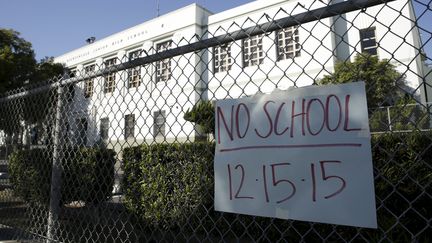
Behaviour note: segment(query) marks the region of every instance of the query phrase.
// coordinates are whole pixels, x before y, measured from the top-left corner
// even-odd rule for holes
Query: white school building
[[[66,107],[68,115],[66,129],[71,143],[90,145],[103,141],[113,147],[163,141],[194,141],[196,134],[193,124],[183,119],[184,112],[201,99],[215,99],[236,98],[262,92],[272,92],[275,88],[286,89],[291,86],[306,86],[332,72],[337,61],[353,60],[356,53],[366,52],[384,59],[390,59],[400,72],[406,74],[407,85],[425,102],[426,98],[423,91],[423,79],[426,69],[420,55],[421,43],[419,32],[412,21],[416,19],[411,1],[400,0],[369,8],[365,12],[357,11],[334,17],[328,18],[222,45],[199,52],[195,52],[124,71],[116,72],[74,85],[74,95]],[[63,63],[78,76],[171,48],[196,42],[198,37],[210,38],[285,17],[325,6],[331,1],[258,0],[215,14],[195,3],[94,42],[55,58],[55,62]]]

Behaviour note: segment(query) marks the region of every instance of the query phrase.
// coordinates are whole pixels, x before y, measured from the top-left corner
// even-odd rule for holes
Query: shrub
[[[80,200],[89,203],[97,204],[106,200],[111,194],[114,181],[114,172],[115,154],[112,150],[95,148],[75,148],[70,147],[62,150],[63,157],[61,162],[62,168],[61,203],[67,203]],[[44,204],[48,204],[50,200],[51,177],[52,163],[52,149],[41,149],[19,150],[10,155],[9,160],[10,179],[15,194],[28,202],[36,202]]]
[[[293,241],[301,240],[296,230],[310,230],[311,224],[306,222],[283,220],[216,212],[212,208],[213,182],[214,178],[212,170],[214,143],[196,144],[159,144],[129,148],[124,151],[125,173],[123,184],[126,205],[146,226],[169,227],[173,232],[191,230],[196,234],[212,232],[218,238],[220,232],[231,232],[235,235],[240,236],[245,234],[245,225],[247,225],[247,234],[254,240],[265,234],[270,241],[275,241],[281,237],[290,237]],[[342,226],[337,226],[337,230],[344,239],[354,238],[359,232],[369,241],[375,241],[384,237],[391,241],[403,240],[408,241],[416,240],[425,242],[429,236],[424,229],[428,227],[427,219],[432,215],[428,191],[432,180],[432,133],[389,133],[372,136],[372,149],[375,177],[375,187],[379,230],[364,229]],[[336,229],[332,225],[314,224],[313,229],[323,235],[329,235]],[[284,229],[289,229],[282,233],[268,225],[275,224]],[[311,241],[321,240],[319,236],[313,235],[309,237]],[[328,239],[341,240],[336,236]]]
[[[377,202],[378,224],[382,232],[387,232],[390,241],[413,241],[426,242],[429,235],[423,230],[429,226],[424,219],[430,219],[432,215],[432,209],[430,205],[431,198],[429,192],[432,179],[432,133],[410,132],[412,133],[390,133],[378,135],[372,137],[372,151],[374,167],[376,173],[375,178],[375,190]],[[416,241],[412,236],[416,235]],[[411,234],[406,231],[408,229]]]
[[[413,132],[408,133],[390,133],[378,135],[372,137],[372,150],[374,166],[379,172],[379,176],[386,180],[376,182],[377,193],[384,189],[394,189],[386,187],[396,187],[400,193],[407,197],[411,194],[415,195],[421,192],[416,190],[418,185],[425,185],[432,180],[432,139],[431,133]],[[407,178],[410,183],[403,183]]]
[[[144,145],[125,149],[124,154],[124,177],[122,187],[125,193],[125,204],[127,209],[136,215],[141,220],[147,224],[155,226],[167,228],[176,225],[181,225],[198,207],[211,202],[209,194],[211,192],[213,176],[212,170],[213,166],[214,143],[201,143],[175,144],[164,144]]]
[[[398,72],[395,66],[385,59],[381,60],[376,56],[370,56],[372,55],[362,53],[355,56],[354,61],[336,62],[334,73],[325,76],[317,83],[322,84],[339,84],[357,81],[364,81],[366,86],[366,93],[368,106],[369,108],[382,106],[385,105],[393,105],[394,101],[398,99],[401,94],[401,90],[405,85],[404,76]]]
[[[429,128],[430,120],[430,116],[426,109],[417,103],[416,100],[408,96],[405,96],[395,102],[394,106],[378,108],[371,110],[369,122],[371,131],[376,132],[389,131],[391,127],[392,131],[408,131],[421,129],[425,129]]]
[[[202,132],[207,134],[212,133],[214,136],[215,128],[215,120],[214,118],[215,108],[212,102],[210,101],[201,101],[199,102],[193,106],[191,110],[187,110],[184,115],[184,119],[187,121],[195,123],[201,126]]]

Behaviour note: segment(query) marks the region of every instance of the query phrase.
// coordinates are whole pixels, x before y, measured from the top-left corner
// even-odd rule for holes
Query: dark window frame
[[[156,77],[156,83],[161,82],[165,82],[171,79],[172,75],[171,58],[167,58],[156,62],[156,73],[155,71]],[[156,43],[156,53],[162,52],[167,50],[171,48],[173,44],[173,40],[167,40],[162,42]]]
[[[109,135],[109,118],[107,117],[105,117],[100,119],[99,134],[101,139],[103,140],[107,140]]]
[[[94,93],[94,80],[95,79],[91,78],[84,81],[84,97],[86,98],[90,98]],[[95,72],[96,66],[95,64],[91,64],[86,66],[85,65],[84,70],[86,75],[88,74],[92,74]]]
[[[277,61],[292,59],[296,58],[301,56],[302,45],[300,43],[300,39],[299,26],[293,26],[282,29],[275,32],[275,39],[276,53]],[[293,50],[288,50],[291,46]],[[281,35],[283,35],[282,37],[281,39]]]
[[[361,51],[363,53],[367,53],[371,55],[378,55],[378,45],[376,35],[376,27],[372,26],[364,29],[360,29],[359,32]]]
[[[153,133],[154,137],[164,137],[165,135],[166,116],[166,114],[165,110],[158,110],[153,113],[154,117],[153,128]],[[160,122],[161,121],[163,122]]]
[[[116,73],[115,71],[111,71],[111,72],[105,75],[104,80],[104,84],[103,91],[106,95],[108,93],[112,93],[115,91],[116,83]],[[117,62],[117,58],[115,57],[107,59],[104,62],[104,68],[109,68],[115,66]]]
[[[264,36],[265,35],[261,34],[260,35],[252,36],[248,38],[242,40],[242,49],[243,67],[257,66],[263,63],[264,61],[263,40]]]
[[[133,88],[138,88],[140,85],[142,80],[141,73],[141,66],[136,66],[138,67],[135,67],[128,69],[128,83],[127,85],[128,89]],[[131,51],[128,56],[129,60],[130,61],[134,60],[140,57],[142,52],[141,48],[137,50]]]
[[[124,120],[124,135],[125,139],[129,139],[134,138],[135,134],[135,127],[136,123],[135,116],[134,114],[127,114],[129,115],[125,115]]]
[[[230,71],[233,63],[233,58],[231,54],[231,49],[232,43],[227,43],[214,47],[213,50],[213,69],[214,73],[225,72],[226,72]]]

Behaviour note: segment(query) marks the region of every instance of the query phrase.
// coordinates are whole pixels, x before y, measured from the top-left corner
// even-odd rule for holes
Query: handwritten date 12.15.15
[[[309,167],[308,169],[309,173],[305,177],[309,179],[304,178],[296,180],[289,178],[282,172],[289,168],[292,164],[287,162],[281,163],[274,163],[267,165],[262,165],[261,170],[261,179],[256,178],[256,182],[262,181],[263,193],[264,193],[263,197],[267,203],[274,202],[278,204],[286,202],[296,195],[298,184],[309,180],[311,188],[311,193],[310,197],[313,202],[322,199],[327,200],[335,197],[344,191],[347,185],[346,180],[340,176],[336,175],[331,175],[326,171],[329,165],[337,166],[342,164],[342,162],[338,160],[324,160],[317,163],[304,164]],[[229,200],[242,199],[255,199],[257,195],[249,195],[245,193],[245,187],[256,186],[256,184],[250,185],[253,183],[245,183],[247,176],[243,163],[238,163],[234,165],[227,164],[229,195]],[[317,191],[318,185],[320,183],[330,183],[335,188],[330,192],[327,191],[325,195]],[[285,195],[271,195],[270,190],[277,187],[283,188]],[[237,177],[235,181],[237,181],[236,186],[233,182],[235,177]]]

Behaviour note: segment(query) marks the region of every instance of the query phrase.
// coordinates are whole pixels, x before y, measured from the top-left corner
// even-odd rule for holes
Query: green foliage
[[[404,195],[408,198],[421,194],[421,189],[417,186],[426,185],[432,181],[432,148],[431,144],[432,133],[412,132],[408,133],[388,133],[375,136],[372,137],[373,151],[373,161],[376,167],[380,172],[382,178],[385,178],[385,182],[380,180],[376,184],[377,192],[384,192],[385,189],[392,190],[387,186],[396,186],[400,194]]]
[[[214,134],[215,130],[215,125],[214,114],[215,110],[213,103],[210,101],[201,101],[197,103],[196,103],[190,111],[189,109],[185,112],[184,119],[187,121],[193,122],[201,126],[203,132],[209,134],[207,133],[211,133]]]
[[[21,112],[16,108],[22,103],[22,99],[16,99],[14,100],[9,100],[2,102],[0,102],[0,130],[2,130],[7,134],[9,135],[14,133],[15,132],[19,131],[21,127],[20,121],[22,120],[22,112]]]
[[[36,61],[34,52],[32,48],[32,44],[19,36],[20,33],[11,29],[0,29],[0,93],[23,86],[26,82],[34,83],[42,81],[46,81],[52,78],[63,74],[65,68],[62,64],[54,63],[52,57],[46,57],[39,62]]]
[[[346,62],[340,62],[335,65],[335,70],[333,74],[327,75],[318,82],[321,84],[339,84],[358,81],[364,81],[366,85],[367,101],[369,107],[375,107],[387,105],[392,105],[394,100],[397,100],[400,95],[399,92],[399,87],[403,87],[403,75],[396,70],[394,65],[390,64],[387,60],[381,60],[376,56],[372,56],[365,54],[360,54],[355,57],[353,62],[348,61]]]
[[[231,232],[235,235],[251,239],[258,239],[264,235],[270,242],[282,238],[288,238],[293,241],[307,240],[312,242],[323,240],[315,233],[304,238],[297,232],[308,232],[312,224],[306,222],[283,220],[224,213],[211,210],[214,180],[212,168],[214,144],[197,144],[159,144],[129,148],[124,151],[125,167],[125,177],[123,183],[126,207],[143,221],[143,225],[152,225],[158,228],[169,228],[174,232],[178,230],[187,235],[189,227],[182,227],[186,220],[194,234],[214,234],[215,239],[220,237],[220,232]],[[428,220],[432,214],[430,204],[431,196],[425,192],[432,180],[432,133],[389,133],[372,136],[372,149],[375,177],[375,188],[379,229],[375,230],[313,223],[313,229],[321,235],[329,235],[328,241],[341,241],[337,235],[329,236],[336,230],[340,236],[346,239],[354,239],[360,232],[366,241],[376,241],[385,237],[391,241],[412,241],[427,242],[429,235],[423,229],[428,227]]]
[[[395,106],[384,107],[380,107],[372,110],[369,115],[370,115],[369,123],[372,132],[392,131],[414,131],[420,129],[428,129],[430,122],[430,116],[426,109],[420,105],[418,105],[414,99],[408,96],[406,96],[396,101]]]
[[[30,79],[35,70],[36,62],[31,43],[19,37],[19,32],[7,29],[0,29],[0,93],[23,85],[26,80]]]
[[[125,204],[128,210],[135,214],[141,220],[147,224],[160,227],[167,228],[180,225],[200,206],[209,202],[209,191],[212,187],[212,180],[213,176],[211,171],[214,153],[214,143],[190,143],[188,144],[163,144],[145,145],[124,149],[124,173],[125,175],[122,186],[125,194]]]
[[[64,203],[81,200],[87,203],[92,203],[96,204],[105,201],[111,194],[114,181],[114,172],[115,154],[112,150],[93,148],[71,148],[63,148],[65,152],[61,162],[62,168],[61,202]],[[33,149],[29,150],[18,150],[9,156],[9,167],[11,184],[16,195],[29,202],[37,202],[43,204],[48,204],[50,199],[51,177],[52,163],[52,151],[48,149]]]
[[[390,241],[398,241],[409,242],[413,241],[426,242],[430,239],[430,235],[425,232],[421,233],[425,227],[429,227],[423,218],[430,219],[432,215],[432,209],[430,206],[431,196],[426,193],[430,188],[430,184],[432,180],[432,160],[431,133],[412,132],[410,133],[390,133],[374,136],[372,138],[372,151],[374,166],[376,172],[375,185],[375,190],[377,202],[382,202],[381,206],[378,210],[378,218],[379,228],[384,232],[388,231],[387,235]],[[416,235],[416,241],[411,236]],[[423,217],[418,217],[419,213]],[[412,234],[408,233],[407,228]]]
[[[32,150],[17,150],[9,156],[9,160],[8,167],[10,175],[10,181],[13,188],[14,194],[29,202],[40,202],[45,204],[49,204],[50,182],[51,178],[50,177],[52,165],[52,158],[47,150],[39,149]]]
[[[366,91],[370,120],[369,120],[371,131],[378,132],[383,131],[396,130],[411,130],[424,128],[428,128],[429,124],[429,114],[416,105],[416,100],[408,95],[403,93],[404,83],[404,76],[397,71],[394,65],[390,64],[388,60],[381,60],[376,56],[371,56],[367,54],[360,54],[355,57],[354,62],[340,62],[335,65],[335,70],[333,74],[327,75],[318,82],[321,84],[339,84],[358,81],[364,81],[366,85]],[[389,115],[391,120],[391,124],[389,124]],[[388,109],[382,106],[389,106]]]
[[[60,78],[63,73],[64,75],[64,73],[66,69],[63,65],[63,64],[58,63],[54,63],[54,58],[52,57],[45,57],[36,64],[36,69],[34,74],[31,78],[31,82],[36,82],[47,81],[53,78]]]
[[[390,111],[392,130],[400,131],[405,130],[428,129],[430,121],[430,115],[425,108],[420,105],[412,98],[408,96],[405,96],[397,101]]]
[[[61,64],[54,63],[52,57],[47,57],[38,62],[36,61],[34,52],[31,43],[21,38],[19,32],[8,29],[0,29],[0,94],[30,84],[45,81],[63,74],[66,68]],[[49,113],[48,110],[55,105],[54,101],[56,98],[52,91],[48,91],[0,103],[0,113],[2,116],[0,119],[0,130],[3,130],[8,136],[22,131],[22,121],[28,122],[27,124],[39,122],[46,120]]]

